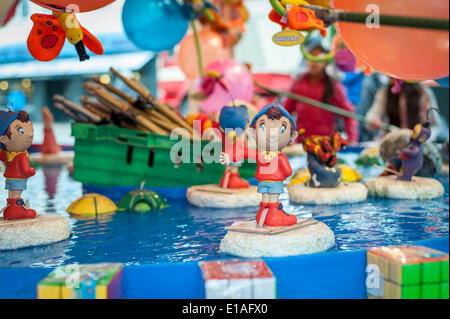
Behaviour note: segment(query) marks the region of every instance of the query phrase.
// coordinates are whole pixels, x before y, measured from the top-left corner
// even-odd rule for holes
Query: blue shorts
[[[17,191],[26,190],[27,179],[6,179],[5,188],[7,190],[15,190]]]
[[[269,194],[282,194],[284,191],[284,186],[283,182],[279,182],[273,181],[275,182],[269,182],[259,181],[258,184],[258,193]]]

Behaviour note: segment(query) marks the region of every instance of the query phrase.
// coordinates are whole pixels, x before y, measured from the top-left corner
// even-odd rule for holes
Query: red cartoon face
[[[30,0],[33,2],[43,7],[53,10],[58,10],[63,11],[70,6],[75,6],[74,5],[78,6],[80,12],[87,12],[99,9],[108,5],[116,0]],[[69,10],[74,12],[74,9]]]

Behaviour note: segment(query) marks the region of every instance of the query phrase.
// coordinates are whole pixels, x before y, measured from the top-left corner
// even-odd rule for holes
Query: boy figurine
[[[292,169],[286,156],[280,152],[285,147],[295,141],[298,136],[296,128],[295,122],[288,112],[278,103],[267,105],[255,116],[250,125],[248,133],[256,142],[259,150],[254,150],[248,149],[248,158],[254,158],[257,162],[257,170],[255,176],[258,181],[258,192],[262,194],[262,200],[256,219],[258,227],[269,226],[269,227],[286,226],[290,226],[296,224],[297,220],[296,216],[286,213],[283,209],[283,205],[279,203],[279,196],[284,190],[283,181],[292,176]],[[231,154],[225,152],[221,154],[221,163],[224,165],[230,163],[230,155],[233,162],[238,162],[246,156],[242,152]]]
[[[4,176],[6,179],[6,188],[9,192],[6,206],[3,211],[4,218],[8,220],[14,220],[32,218],[36,218],[36,212],[26,206],[22,198],[21,200],[22,191],[26,189],[26,183],[28,178],[35,175],[35,170],[29,166],[29,155],[27,151],[32,144],[33,138],[33,127],[28,114],[23,111],[17,112],[7,111],[0,111],[0,158],[6,165]]]

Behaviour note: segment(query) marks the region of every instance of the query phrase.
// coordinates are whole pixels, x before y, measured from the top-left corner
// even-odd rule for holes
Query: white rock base
[[[369,191],[369,195],[383,197],[401,199],[430,199],[442,196],[444,193],[444,187],[440,182],[432,178],[414,177],[412,181],[398,181],[396,176],[385,176],[372,179],[367,181],[366,185]]]
[[[259,206],[263,196],[257,192],[257,186],[251,186],[245,189],[224,189],[217,185],[200,185],[188,188],[186,196],[189,203],[195,206],[209,208],[237,208]]]
[[[70,225],[67,219],[63,217],[55,215],[39,215],[33,219],[15,220],[11,221],[0,218],[0,251],[5,250],[12,250],[22,248],[46,245],[67,239],[70,235]]]
[[[249,258],[290,256],[323,252],[335,246],[335,239],[333,231],[327,226],[320,222],[301,228],[281,233],[274,235],[229,231],[222,240],[219,249],[220,253],[225,253],[241,257]],[[231,227],[246,227],[253,230],[256,228],[256,221],[242,222],[235,222]]]
[[[294,203],[307,204],[322,204],[335,205],[349,203],[357,203],[366,200],[368,195],[368,190],[364,184],[354,182],[356,183],[343,184],[334,188],[318,188],[312,187],[302,184],[293,185],[288,187],[288,191],[290,196],[290,200]]]
[[[32,153],[30,156],[30,162],[35,163],[42,166],[61,165],[72,163],[74,158],[74,152],[72,151],[62,151],[57,154],[52,154]]]

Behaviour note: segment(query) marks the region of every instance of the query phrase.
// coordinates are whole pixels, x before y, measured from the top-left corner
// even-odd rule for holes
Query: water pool
[[[70,219],[72,227],[72,236],[68,240],[48,246],[0,252],[0,267],[51,267],[72,263],[122,262],[127,265],[136,265],[160,263],[172,263],[232,257],[219,255],[218,251],[220,240],[225,234],[224,227],[239,219],[254,219],[255,208],[227,210],[204,209],[191,206],[184,200],[173,200],[169,202],[170,207],[163,211],[144,214],[136,213],[118,213],[97,218],[83,218],[70,216],[65,211],[69,204],[82,195],[82,185],[70,178],[67,170],[59,168],[39,168],[35,177],[29,180],[29,189],[23,196],[38,211],[61,215]],[[449,232],[449,180],[447,176],[439,178],[445,187],[445,196],[437,199],[424,201],[369,199],[365,202],[358,204],[334,206],[307,206],[290,204],[286,193],[281,199],[288,211],[305,218],[313,217],[327,224],[336,234],[336,246],[334,250],[354,250],[377,245],[410,243],[419,240],[447,236]],[[366,178],[378,175],[379,169],[370,168],[360,170]],[[305,157],[299,157],[292,160],[293,169],[304,167]],[[356,158],[356,154],[345,154],[341,156],[351,164]],[[3,190],[0,200],[3,204],[7,194]],[[0,185],[4,184],[3,177],[0,177]]]

